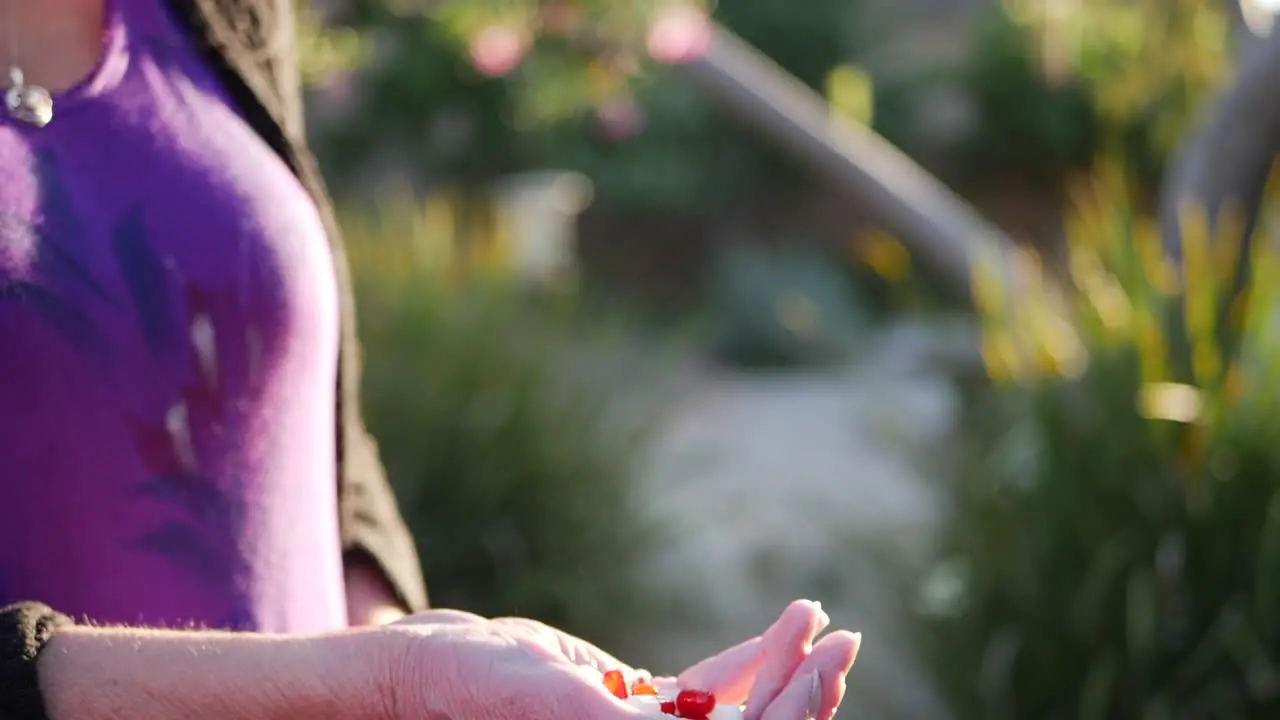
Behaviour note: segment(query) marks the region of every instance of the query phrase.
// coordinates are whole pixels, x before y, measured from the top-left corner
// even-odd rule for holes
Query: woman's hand
[[[39,658],[39,684],[51,720],[128,717],[132,720],[232,720],[306,717],[310,720],[638,720],[643,713],[609,694],[602,682],[603,672],[618,669],[635,678],[639,673],[588,643],[533,621],[516,619],[487,620],[462,612],[430,611],[390,625],[315,636],[275,636],[262,634],[84,627],[59,628]],[[845,632],[832,633],[814,643],[828,621],[817,604],[797,600],[765,633],[693,666],[676,678],[659,678],[656,683],[711,690],[724,703],[747,703],[747,720],[828,720],[844,696],[844,680],[858,651],[859,637]]]
[[[624,719],[641,717],[641,712],[613,697],[602,684],[602,673],[617,668],[632,678],[645,673],[629,668],[597,647],[537,622],[521,619],[488,620],[455,611],[434,611],[415,615],[386,629],[404,634],[406,644],[399,665],[386,680],[393,720],[427,718],[481,720],[516,717],[532,720],[560,718]],[[658,678],[655,683],[711,690],[721,703],[747,704],[746,720],[829,720],[844,697],[844,678],[853,664],[861,638],[846,632],[835,632],[814,643],[829,621],[816,603],[797,601],[762,635],[735,646],[688,669],[677,678]]]

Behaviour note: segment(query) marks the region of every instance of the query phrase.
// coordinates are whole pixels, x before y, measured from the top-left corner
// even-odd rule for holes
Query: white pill
[[[742,720],[743,716],[743,712],[740,706],[728,704],[718,704],[708,716],[708,720]]]
[[[666,716],[661,710],[661,702],[658,697],[650,695],[632,695],[625,701],[630,705],[644,711],[647,715],[660,716]]]

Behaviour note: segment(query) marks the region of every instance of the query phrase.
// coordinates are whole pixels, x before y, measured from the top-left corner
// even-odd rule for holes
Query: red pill
[[[684,718],[705,718],[716,708],[716,698],[711,692],[700,690],[681,690],[677,696],[675,703],[677,716]]]
[[[673,701],[662,701],[660,704],[660,711],[669,715],[676,715],[676,703]]]
[[[617,670],[612,670],[604,673],[604,683],[607,689],[613,694],[620,699],[627,699],[628,697],[626,682],[622,672]]]

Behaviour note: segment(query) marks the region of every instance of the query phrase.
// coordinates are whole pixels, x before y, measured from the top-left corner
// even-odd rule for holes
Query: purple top
[[[287,167],[239,116],[213,73],[157,0],[115,0],[109,4],[103,59],[82,85],[55,99],[54,120],[42,130],[0,117],[0,522],[0,603],[30,599],[100,622],[311,633],[346,625],[335,481],[335,385],[339,339],[335,281],[323,228],[314,205]]]

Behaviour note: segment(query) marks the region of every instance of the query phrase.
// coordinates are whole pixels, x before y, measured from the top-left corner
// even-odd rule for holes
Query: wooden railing
[[[763,139],[787,151],[825,177],[871,215],[869,219],[903,243],[921,265],[953,291],[969,298],[974,263],[979,257],[998,266],[1010,285],[1015,281],[1011,260],[1012,241],[986,218],[874,131],[835,116],[824,98],[794,78],[759,51],[725,28],[718,28],[709,54],[681,66],[684,76],[732,118],[758,131]]]

